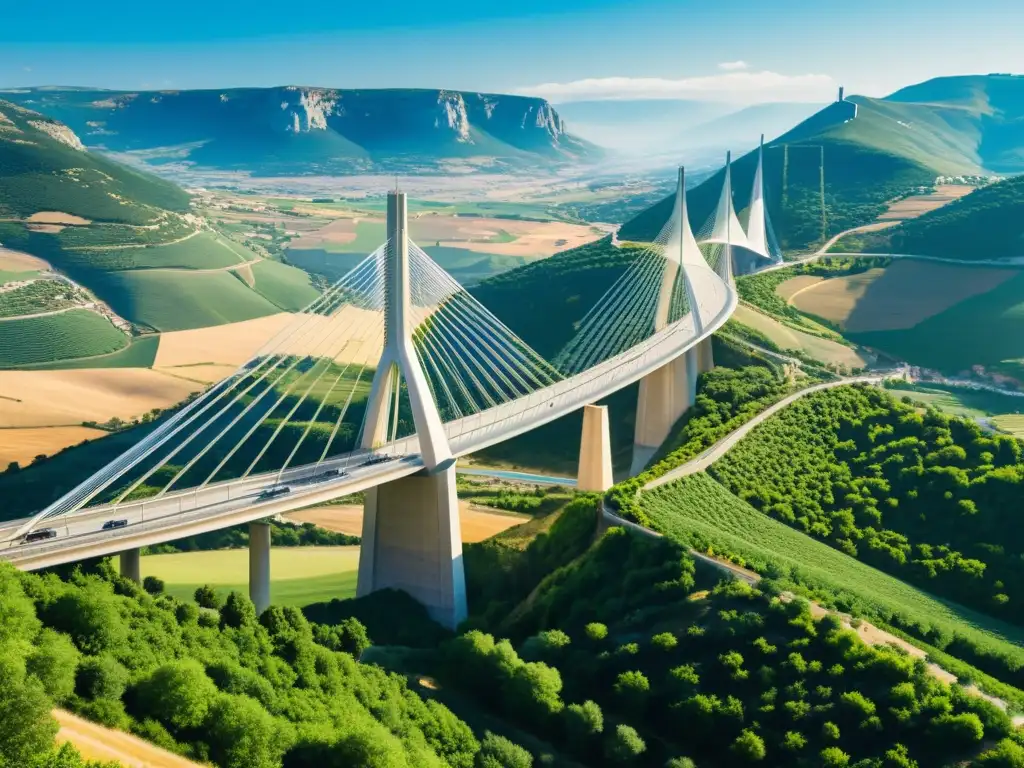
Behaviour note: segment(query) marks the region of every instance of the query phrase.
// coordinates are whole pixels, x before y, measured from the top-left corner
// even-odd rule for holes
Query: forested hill
[[[888,252],[938,256],[966,260],[984,260],[1024,256],[1024,176],[1017,176],[983,187],[960,199],[916,219],[908,220],[893,229],[861,236],[861,249],[867,252]]]
[[[74,215],[93,221],[116,222],[140,225],[149,224],[166,210],[187,211],[189,196],[177,186],[153,176],[139,172],[86,150],[77,135],[64,124],[7,101],[0,100],[0,218],[26,218],[37,212],[50,211]]]
[[[765,513],[897,577],[980,611],[1024,625],[1024,532],[1018,522],[1024,490],[1024,444],[1013,438],[987,434],[972,422],[930,410],[923,412],[875,387],[853,386],[820,392],[801,399],[759,427],[710,468],[710,473],[733,493]]]
[[[646,538],[614,527],[588,550],[544,579],[519,609],[470,618],[480,630],[468,632],[442,648],[441,684],[466,696],[475,706],[553,743],[567,755],[592,768],[739,768],[756,765],[765,768],[932,768],[942,765],[1009,766],[1004,757],[1022,754],[1020,747],[1005,738],[1012,732],[1008,716],[989,703],[933,678],[925,664],[893,648],[869,648],[834,615],[815,621],[805,601],[785,601],[735,580],[721,580],[721,572],[698,565],[672,538]],[[548,537],[539,537],[521,557],[525,570],[566,544],[562,525],[567,515],[585,512],[586,498],[565,511]],[[496,590],[510,591],[520,572],[498,569],[513,553],[490,559],[496,573],[486,574]],[[589,539],[595,522],[592,515],[575,526]],[[530,761],[490,764],[528,768]],[[988,756],[978,754],[1004,739]],[[510,639],[496,637],[496,626]]]
[[[575,333],[577,324],[634,259],[636,252],[628,248],[615,248],[608,237],[500,274],[486,280],[471,288],[473,295],[538,352],[549,359],[562,349]]]
[[[171,155],[208,168],[243,169],[262,174],[338,173],[390,168],[428,169],[444,160],[477,158],[512,166],[531,167],[598,158],[602,153],[598,147],[571,134],[554,108],[542,99],[514,95],[419,89],[350,90],[293,86],[265,88],[132,92],[80,89],[40,88],[11,91],[8,98],[68,123],[89,146],[101,146],[114,151],[175,149]]]
[[[893,198],[934,182],[935,176],[1024,171],[1024,85],[1024,78],[994,75],[977,78],[946,78],[907,88],[883,100],[856,96],[830,105],[765,147],[765,182],[769,213],[784,249],[798,252],[845,229],[872,221]],[[665,200],[623,225],[620,236],[624,240],[651,240],[667,216],[670,200]],[[688,193],[691,221],[697,229],[713,209],[722,188],[721,172]],[[747,207],[757,155],[752,152],[738,159],[733,166],[736,209]]]

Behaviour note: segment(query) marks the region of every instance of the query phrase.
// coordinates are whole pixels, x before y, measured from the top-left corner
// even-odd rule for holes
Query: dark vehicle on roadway
[[[55,538],[57,535],[57,530],[49,528],[31,531],[22,538],[23,543],[28,543]]]
[[[124,527],[128,525],[127,519],[112,519],[104,522],[102,526],[102,530],[107,530],[120,528]]]
[[[279,487],[270,488],[265,490],[260,493],[258,498],[262,500],[272,498],[286,494],[291,490],[289,486],[277,486]]]
[[[375,455],[370,457],[360,464],[359,466],[369,466],[394,461],[396,457],[385,455]]]

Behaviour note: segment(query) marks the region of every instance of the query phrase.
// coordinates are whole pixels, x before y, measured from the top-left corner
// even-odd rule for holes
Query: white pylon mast
[[[385,337],[384,348],[376,370],[366,408],[361,447],[370,450],[388,441],[388,421],[397,418],[399,375],[405,380],[424,464],[429,471],[449,462],[452,456],[443,425],[413,344],[409,321],[412,316],[410,293],[406,195],[396,189],[387,196],[387,226],[388,240],[385,259]]]
[[[700,334],[703,330],[703,324],[700,314],[699,305],[685,266],[685,255],[688,244],[699,252],[689,223],[686,200],[685,181],[685,168],[680,166],[678,176],[677,199],[677,215],[679,219],[679,254],[681,278],[684,282],[687,300],[693,316],[696,334]]]
[[[727,151],[725,170],[725,183],[723,194],[727,202],[729,214],[726,218],[726,240],[723,253],[724,262],[722,266],[721,277],[728,284],[733,284],[732,249],[732,235],[731,226],[734,215],[733,210],[733,200],[731,184],[731,151]]]

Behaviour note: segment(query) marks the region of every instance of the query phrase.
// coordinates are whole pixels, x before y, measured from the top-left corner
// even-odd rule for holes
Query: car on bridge
[[[395,460],[399,457],[395,457],[388,455],[373,455],[368,458],[358,466],[362,467],[370,466],[390,462]]]
[[[22,538],[22,543],[30,543],[38,541],[51,539],[57,537],[57,531],[52,528],[47,528],[31,531]]]
[[[128,525],[128,519],[113,519],[105,521],[102,526],[102,530],[107,530],[116,529],[124,527]]]
[[[291,488],[288,486],[279,486],[277,487],[269,488],[264,490],[260,493],[258,498],[262,500],[274,498],[291,492]]]

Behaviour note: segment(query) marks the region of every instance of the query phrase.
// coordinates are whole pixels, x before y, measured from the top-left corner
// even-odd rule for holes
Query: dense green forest
[[[0,568],[0,720],[4,725],[0,739],[0,766],[25,768],[52,751],[51,706],[59,705],[107,725],[131,731],[164,748],[225,768],[289,768],[341,766],[459,766],[486,765],[487,752],[467,726],[442,705],[421,698],[409,689],[404,678],[355,660],[368,644],[363,626],[350,620],[334,627],[311,625],[297,610],[272,607],[258,617],[249,599],[235,592],[215,611],[161,595],[153,596],[107,569],[92,575],[75,574],[66,582],[53,575],[23,574],[4,564]]]
[[[883,570],[985,612],[1018,623],[1024,623],[1024,594],[1021,584],[1024,539],[1015,521],[1024,489],[1023,444],[1012,438],[987,434],[977,424],[932,410],[923,413],[874,387],[854,386],[816,393],[796,403],[754,431],[710,469],[711,474],[735,494],[766,513]]]
[[[1024,256],[1024,228],[1021,224],[1024,213],[1024,176],[1016,176],[982,188],[937,210],[904,222],[894,229],[858,235],[856,243],[843,241],[836,246],[848,250],[854,247],[865,252],[890,252],[937,256],[965,260],[985,260]]]
[[[438,660],[438,677],[489,713],[554,744],[564,754],[588,766],[802,766],[906,767],[951,764],[974,757],[973,765],[1008,766],[1024,755],[1007,715],[992,705],[932,678],[924,664],[892,648],[871,649],[834,617],[813,620],[807,602],[780,598],[731,579],[717,585],[718,571],[702,570],[673,540],[640,537],[614,527],[583,553],[549,574],[512,615],[476,616],[474,629],[442,645]],[[594,512],[581,502],[565,513],[593,523]],[[529,767],[530,759],[522,757],[495,765]],[[580,542],[586,525],[580,520],[576,537],[559,537]],[[532,548],[547,549],[544,539],[526,550],[524,560]],[[995,747],[982,757],[983,743]]]

